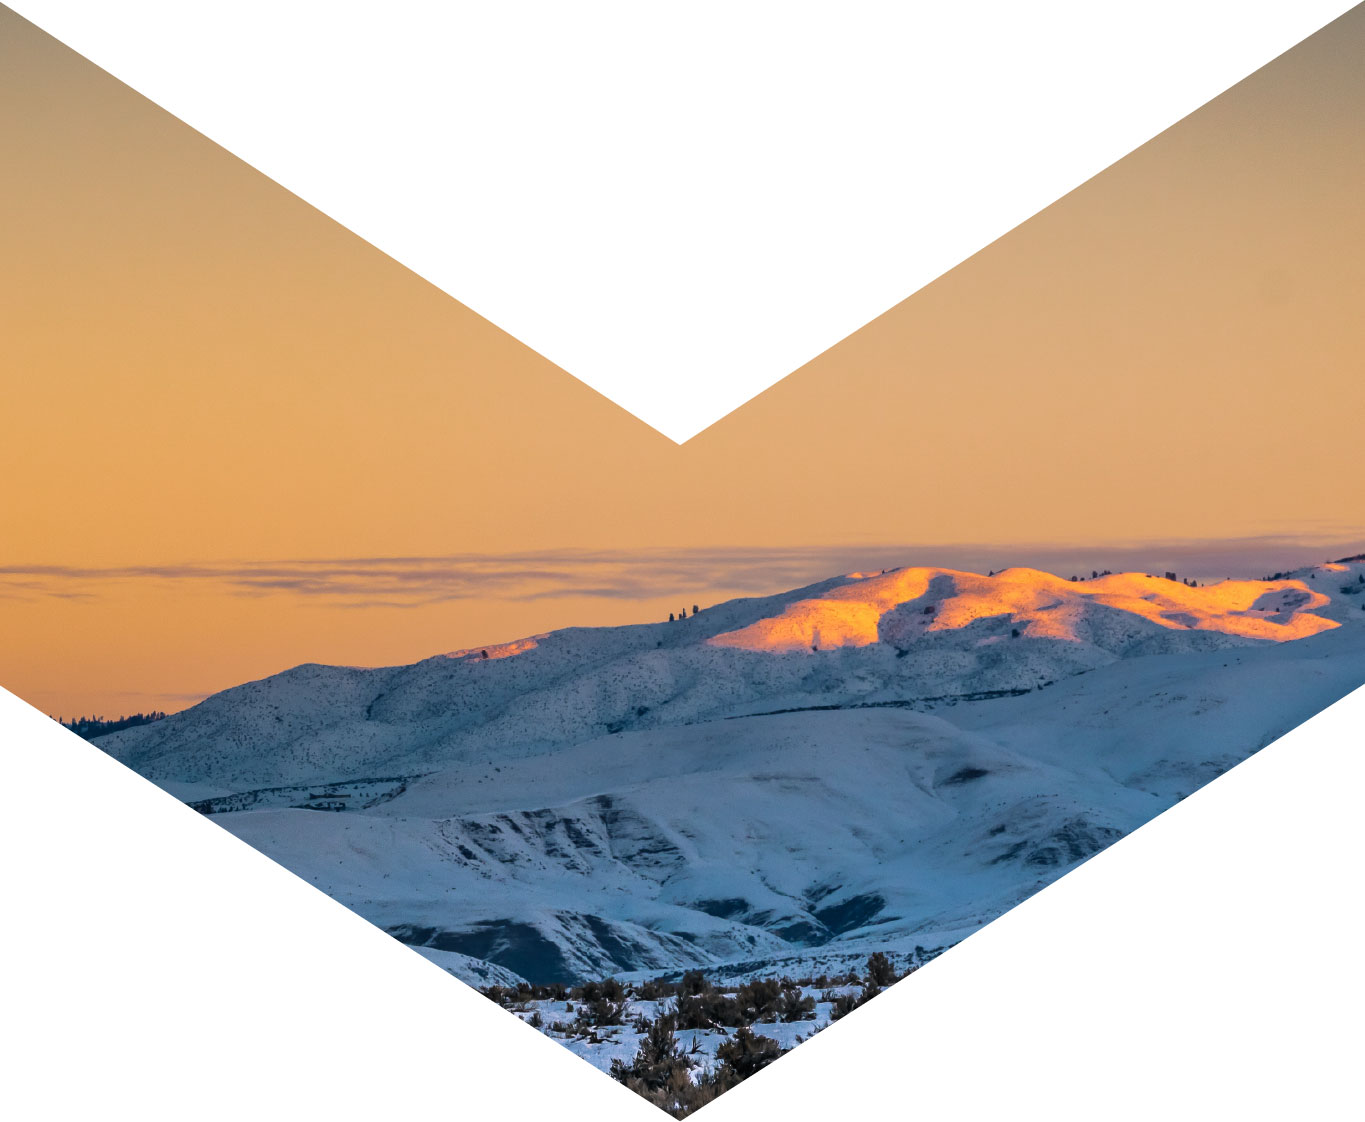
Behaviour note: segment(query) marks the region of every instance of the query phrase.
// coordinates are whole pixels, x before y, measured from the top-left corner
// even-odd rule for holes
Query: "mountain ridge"
[[[877,948],[911,954],[948,946],[1365,681],[1365,563],[1318,565],[1274,581],[1195,586],[1142,574],[1086,581],[913,569],[840,576],[777,596],[729,602],[670,623],[547,632],[496,656],[474,649],[381,670],[304,666],[220,694],[183,713],[100,739],[100,745],[284,865],[466,979],[580,980],[612,973],[841,967]],[[787,641],[852,602],[855,627],[804,648]],[[777,635],[778,649],[745,646]]]
[[[100,746],[151,779],[228,789],[329,781],[356,774],[387,775],[426,770],[467,752],[518,745],[531,755],[596,733],[709,719],[818,699],[830,704],[1027,689],[1122,657],[1237,645],[1264,637],[1242,633],[1251,624],[1280,639],[1338,625],[1318,612],[1332,601],[1297,578],[1263,582],[1228,582],[1245,606],[1219,615],[1204,611],[1198,627],[1156,620],[1104,602],[1092,588],[1031,570],[1011,569],[991,578],[944,569],[905,569],[836,577],[775,596],[733,600],[672,623],[564,629],[492,648],[486,660],[477,647],[397,667],[363,669],[306,664],[220,693],[161,722],[101,738]],[[898,580],[912,596],[883,605],[871,634],[838,635],[833,627],[813,644],[810,633],[765,649],[747,638],[806,616],[798,628],[820,630],[819,613],[829,604],[870,612],[854,595]],[[966,580],[1018,592],[1017,573],[1037,574],[1055,604],[1006,600],[1007,610],[981,614],[986,595],[942,583]],[[1227,598],[1224,584],[1193,589],[1172,580],[1132,575],[1151,587],[1148,594],[1189,613],[1191,600]],[[783,657],[819,646],[846,665]],[[1007,639],[1016,645],[1007,655],[998,648]],[[1217,629],[1234,620],[1236,631]]]

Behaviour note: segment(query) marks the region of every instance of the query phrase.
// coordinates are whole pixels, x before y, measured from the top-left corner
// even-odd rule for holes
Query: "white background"
[[[831,5],[478,5],[489,49],[453,45],[427,7],[56,1],[15,7],[676,438],[687,436],[1349,6],[1259,3],[853,5],[848,20]],[[928,1118],[1340,1118],[1359,1112],[1359,822],[1365,694],[1358,693],[1143,828],[713,1106],[706,1117],[917,1116]],[[0,744],[9,796],[0,826],[6,877],[0,1101],[12,1118],[470,1117],[659,1118],[605,1077],[10,696],[0,693]],[[591,211],[604,183],[632,167],[610,208]],[[448,129],[416,112],[423,95],[445,110]],[[733,107],[777,89],[760,116]],[[474,259],[465,287],[441,271]],[[452,134],[479,159],[447,159]],[[497,50],[531,41],[531,61]],[[719,173],[741,204],[710,190]],[[606,114],[614,127],[596,135],[585,124]],[[622,164],[621,135],[640,141]],[[452,4],[467,35],[470,6]],[[772,143],[747,143],[762,124]]]
[[[1360,952],[1360,793],[1365,787],[1365,688],[1197,792],[707,1108],[707,1118],[903,1117],[946,1119],[1329,1119],[1359,1117],[1360,1011],[1365,984]],[[663,1116],[612,1080],[2,690],[0,733],[9,796],[0,834],[6,865],[4,967],[3,1113],[16,1120],[127,1116],[144,1120],[500,1117],[645,1121]]]
[[[822,0],[501,0],[485,2],[294,0],[13,0],[21,13],[559,365],[679,442],[692,436],[1352,6],[1339,0],[972,0]]]

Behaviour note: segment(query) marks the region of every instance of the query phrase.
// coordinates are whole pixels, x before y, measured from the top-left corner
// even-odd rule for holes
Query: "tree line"
[[[164,718],[168,715],[163,711],[152,711],[145,713],[141,712],[111,719],[107,719],[101,716],[88,717],[84,716],[68,720],[58,717],[59,724],[82,737],[89,740],[128,728],[150,723]]]

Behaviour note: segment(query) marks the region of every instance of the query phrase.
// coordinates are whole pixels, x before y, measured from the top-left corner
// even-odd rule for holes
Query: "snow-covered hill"
[[[103,738],[101,746],[168,789],[183,791],[220,824],[477,985],[517,975],[538,982],[705,967],[719,974],[846,968],[878,947],[907,953],[950,944],[1365,681],[1365,562],[1306,569],[1270,582],[1228,582],[1202,587],[1131,573],[1077,582],[1018,568],[987,576],[926,568],[841,577],[780,596],[731,602],[672,623],[569,631],[374,671],[308,665],[216,695],[183,714]]]

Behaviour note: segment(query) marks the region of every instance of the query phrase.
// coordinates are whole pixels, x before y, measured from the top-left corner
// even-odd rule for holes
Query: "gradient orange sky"
[[[844,569],[901,563],[1001,565],[1129,556],[1136,568],[1160,569],[1203,548],[1142,544],[1253,538],[1237,576],[1365,546],[1365,502],[1358,485],[1365,306],[1365,7],[1358,8],[680,448],[3,8],[0,12],[0,326],[8,431],[0,450],[0,683],[52,714],[180,707],[205,693],[307,660],[382,665],[562,626],[652,619],[680,604],[787,586]]]

